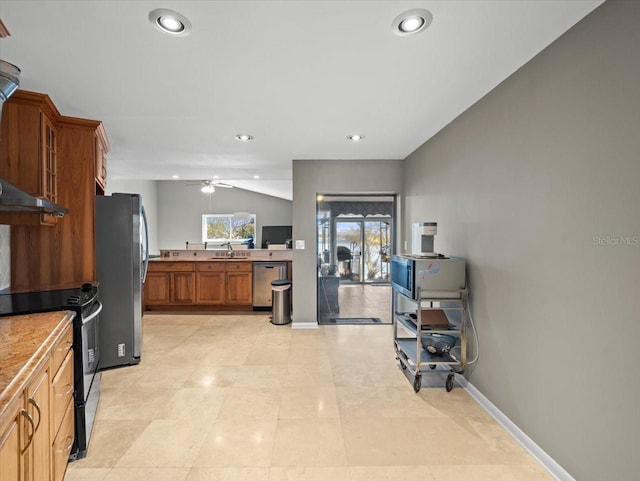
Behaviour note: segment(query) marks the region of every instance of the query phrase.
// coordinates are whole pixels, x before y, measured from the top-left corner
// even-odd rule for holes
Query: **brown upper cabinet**
[[[56,121],[60,115],[48,95],[18,90],[4,103],[0,136],[0,177],[32,195],[54,203],[59,203],[58,194],[58,135]],[[16,225],[55,225],[59,218],[48,214],[38,214],[30,215],[1,213],[0,223]]]

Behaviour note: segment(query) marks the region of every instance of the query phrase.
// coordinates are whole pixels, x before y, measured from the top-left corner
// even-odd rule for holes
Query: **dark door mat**
[[[321,325],[351,324],[384,324],[380,318],[374,318],[370,317],[368,318],[337,318],[321,319],[317,322]]]

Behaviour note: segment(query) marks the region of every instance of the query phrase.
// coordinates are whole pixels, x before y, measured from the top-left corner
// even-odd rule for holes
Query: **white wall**
[[[468,376],[476,387],[562,466],[579,481],[638,481],[640,474],[640,385],[637,374],[640,363],[640,216],[638,210],[640,203],[640,2],[608,1],[596,10],[405,160],[404,185],[406,197],[403,236],[410,240],[410,222],[425,220],[438,222],[437,251],[467,258],[473,311],[480,339],[480,359]]]
[[[238,212],[248,212],[256,214],[256,245],[260,247],[262,226],[267,225],[292,225],[291,201],[286,200],[237,188],[230,189],[216,188],[216,192],[210,195],[202,193],[198,185],[189,185],[195,181],[158,181],[158,240],[160,249],[184,249],[187,241],[198,243],[202,242],[202,214],[222,214]]]
[[[106,194],[109,195],[113,193],[129,193],[141,195],[143,204],[147,218],[149,229],[149,251],[150,255],[159,255],[158,230],[157,188],[156,181],[148,180],[108,180]]]
[[[317,324],[317,297],[316,198],[317,194],[400,194],[402,184],[402,160],[293,160],[293,231],[294,243],[302,239],[305,243],[305,250],[293,250],[293,318],[294,328]]]

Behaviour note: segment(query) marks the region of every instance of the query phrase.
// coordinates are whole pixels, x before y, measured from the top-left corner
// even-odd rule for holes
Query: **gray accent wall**
[[[316,194],[400,194],[402,185],[402,160],[293,160],[293,235],[294,239],[292,296],[293,302],[293,327],[308,327],[317,324],[317,304],[316,293],[317,285],[316,208]],[[304,250],[295,249],[295,243],[298,239],[305,242]]]
[[[257,230],[256,246],[260,247],[262,225],[292,225],[292,205],[291,201],[238,188],[229,189],[223,188],[216,188],[216,192],[210,195],[201,193],[199,185],[188,185],[199,181],[157,181],[158,205],[158,243],[160,249],[184,249],[187,241],[191,243],[202,243],[202,214],[224,214],[238,212],[247,212],[256,214]]]
[[[132,193],[141,195],[143,204],[147,218],[149,230],[149,251],[150,255],[159,255],[158,233],[157,184],[156,180],[142,180],[133,179],[129,180],[108,180],[106,194],[110,195],[115,192],[120,193]]]
[[[467,258],[472,308],[480,342],[478,362],[466,375],[480,391],[578,481],[640,480],[640,347],[640,1],[609,1],[603,4],[406,159],[404,173],[405,210],[402,237],[410,242],[410,222],[437,221],[436,251]]]

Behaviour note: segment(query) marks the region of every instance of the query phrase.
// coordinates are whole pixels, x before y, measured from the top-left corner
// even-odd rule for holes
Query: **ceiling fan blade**
[[[221,183],[215,183],[213,184],[215,187],[228,188],[233,188],[234,186],[229,184]]]

